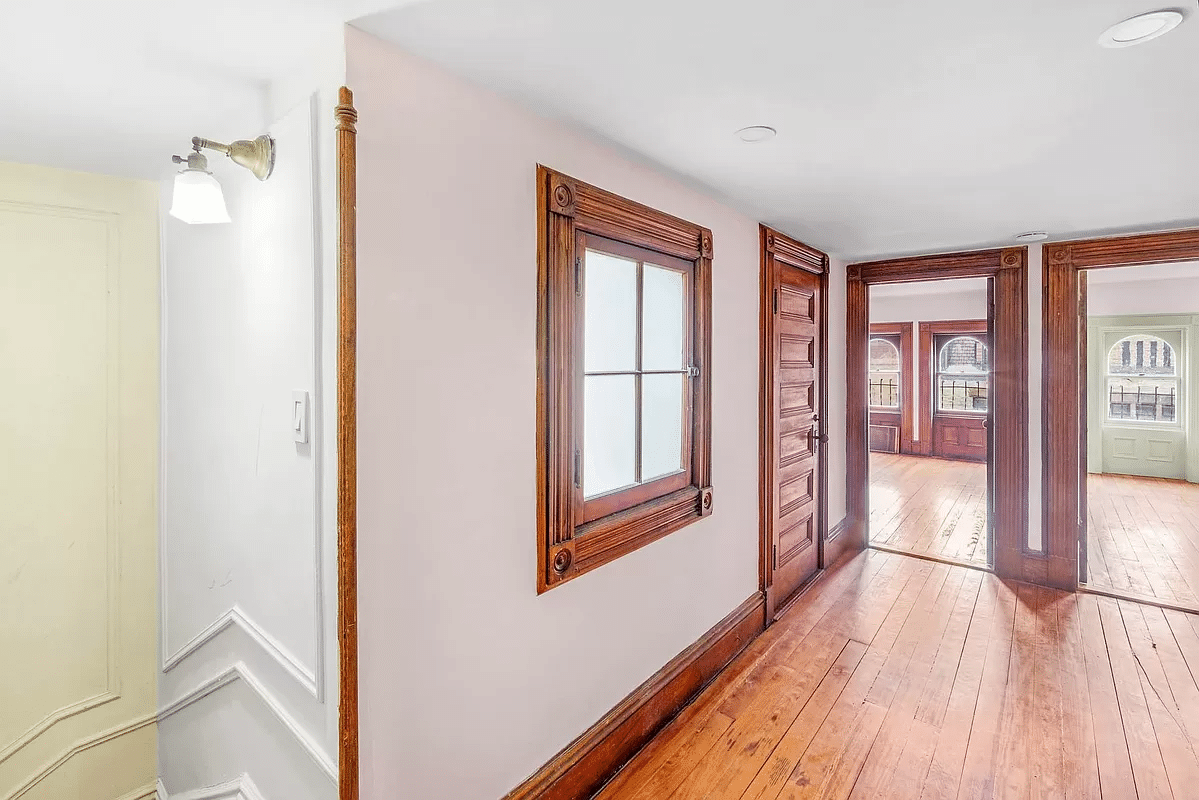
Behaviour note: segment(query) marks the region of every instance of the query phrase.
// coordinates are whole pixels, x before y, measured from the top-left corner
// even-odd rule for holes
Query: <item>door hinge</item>
[[[581,257],[576,256],[575,261],[575,271],[574,275],[575,279],[575,290],[576,296],[581,296],[582,287],[581,282],[581,269],[582,271]]]
[[[579,450],[574,450],[573,466],[574,484],[576,488],[581,487],[581,455]]]
[[[772,564],[777,567],[778,560],[777,555],[777,544],[773,544],[773,559]]]
[[[775,289],[773,293],[773,313],[777,315],[778,313],[778,302],[779,294],[778,289]]]

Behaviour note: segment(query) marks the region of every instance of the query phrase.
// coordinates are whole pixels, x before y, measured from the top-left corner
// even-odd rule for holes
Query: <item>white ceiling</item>
[[[503,0],[434,0],[361,19],[354,24],[552,116],[569,120],[706,188],[757,218],[840,255],[855,258],[1009,243],[1016,232],[1045,229],[1059,238],[1073,234],[1199,224],[1199,20],[1189,19],[1173,33],[1141,46],[1114,50],[1097,47],[1098,35],[1112,23],[1157,7],[1154,0],[1009,0],[985,3],[956,0],[868,0],[854,5],[828,0],[748,0],[696,3],[692,0]],[[780,136],[766,144],[746,145],[733,136],[735,129],[754,124],[775,126]]]
[[[157,178],[173,170],[170,154],[188,151],[192,135],[221,139],[252,137],[263,131],[267,82],[306,67],[314,52],[337,40],[345,20],[399,3],[403,0],[206,0],[202,3],[169,0],[60,0],[50,2],[4,0],[0,27],[0,159],[133,177]]]

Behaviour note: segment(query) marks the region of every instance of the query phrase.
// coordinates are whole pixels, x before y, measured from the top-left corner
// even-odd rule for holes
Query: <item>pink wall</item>
[[[755,221],[587,139],[571,128],[547,121],[353,29],[348,32],[348,79],[359,109],[359,501],[363,798],[494,800],[523,779],[757,589],[758,229]],[[535,591],[535,169],[537,162],[711,228],[714,233],[714,515],[539,598]],[[844,330],[843,312],[832,312],[831,331]],[[833,471],[834,496],[840,504],[842,479]]]

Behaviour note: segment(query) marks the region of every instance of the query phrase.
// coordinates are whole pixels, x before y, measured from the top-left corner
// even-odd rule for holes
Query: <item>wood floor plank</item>
[[[996,581],[997,596],[975,713],[965,754],[957,795],[960,800],[980,800],[991,796],[994,783],[1000,718],[1004,708],[1015,623],[1016,593],[1000,581]]]
[[[1078,597],[1080,633],[1084,653],[1086,677],[1092,712],[1092,725],[1095,739],[1101,787],[1108,798],[1137,798],[1136,786],[1132,770],[1131,757],[1115,685],[1116,676],[1113,671],[1099,607],[1101,598],[1088,595]]]
[[[1124,623],[1119,602],[1110,598],[1100,596],[1097,600],[1115,685],[1122,723],[1132,765],[1138,800],[1162,800],[1173,797],[1147,701],[1143,692],[1140,671]]]
[[[1087,594],[1076,595],[1002,580],[982,572],[903,556],[865,553],[829,575],[731,665],[597,796],[602,800],[774,800],[781,798],[837,798],[841,800],[937,800],[998,798],[1084,800],[1188,800],[1199,795],[1199,616]],[[1166,564],[1163,553],[1184,564],[1182,552],[1168,549],[1138,563]]]
[[[981,585],[976,605],[952,685],[933,756],[920,796],[922,800],[951,800],[957,796],[974,717],[992,632],[992,620],[996,610],[999,581],[992,576],[986,576]]]
[[[713,748],[735,721],[717,711],[704,718],[700,725],[691,731],[670,754],[661,759],[646,759],[638,761],[631,769],[624,770],[595,797],[600,800],[620,794],[630,800],[655,800],[669,795]]]
[[[1199,527],[1194,509],[1199,508],[1199,483],[1110,474],[1091,474],[1087,482],[1088,510],[1088,586],[1155,599],[1162,602],[1199,611]]]
[[[987,518],[986,465],[975,462],[873,452],[870,456],[870,541],[908,552],[983,564],[987,562],[986,542]]]
[[[1062,710],[1062,760],[1064,789],[1067,800],[1088,800],[1101,796],[1100,774],[1093,722],[1092,703],[1086,675],[1086,666],[1078,608],[1079,594],[1063,594],[1055,604],[1059,637],[1058,667],[1060,671],[1063,697]]]

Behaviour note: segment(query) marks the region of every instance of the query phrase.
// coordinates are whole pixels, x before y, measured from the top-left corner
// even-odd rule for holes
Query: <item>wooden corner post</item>
[[[357,585],[356,470],[356,111],[351,90],[342,86],[335,111],[336,133],[338,242],[337,465],[339,680],[339,800],[357,800],[359,796]]]

